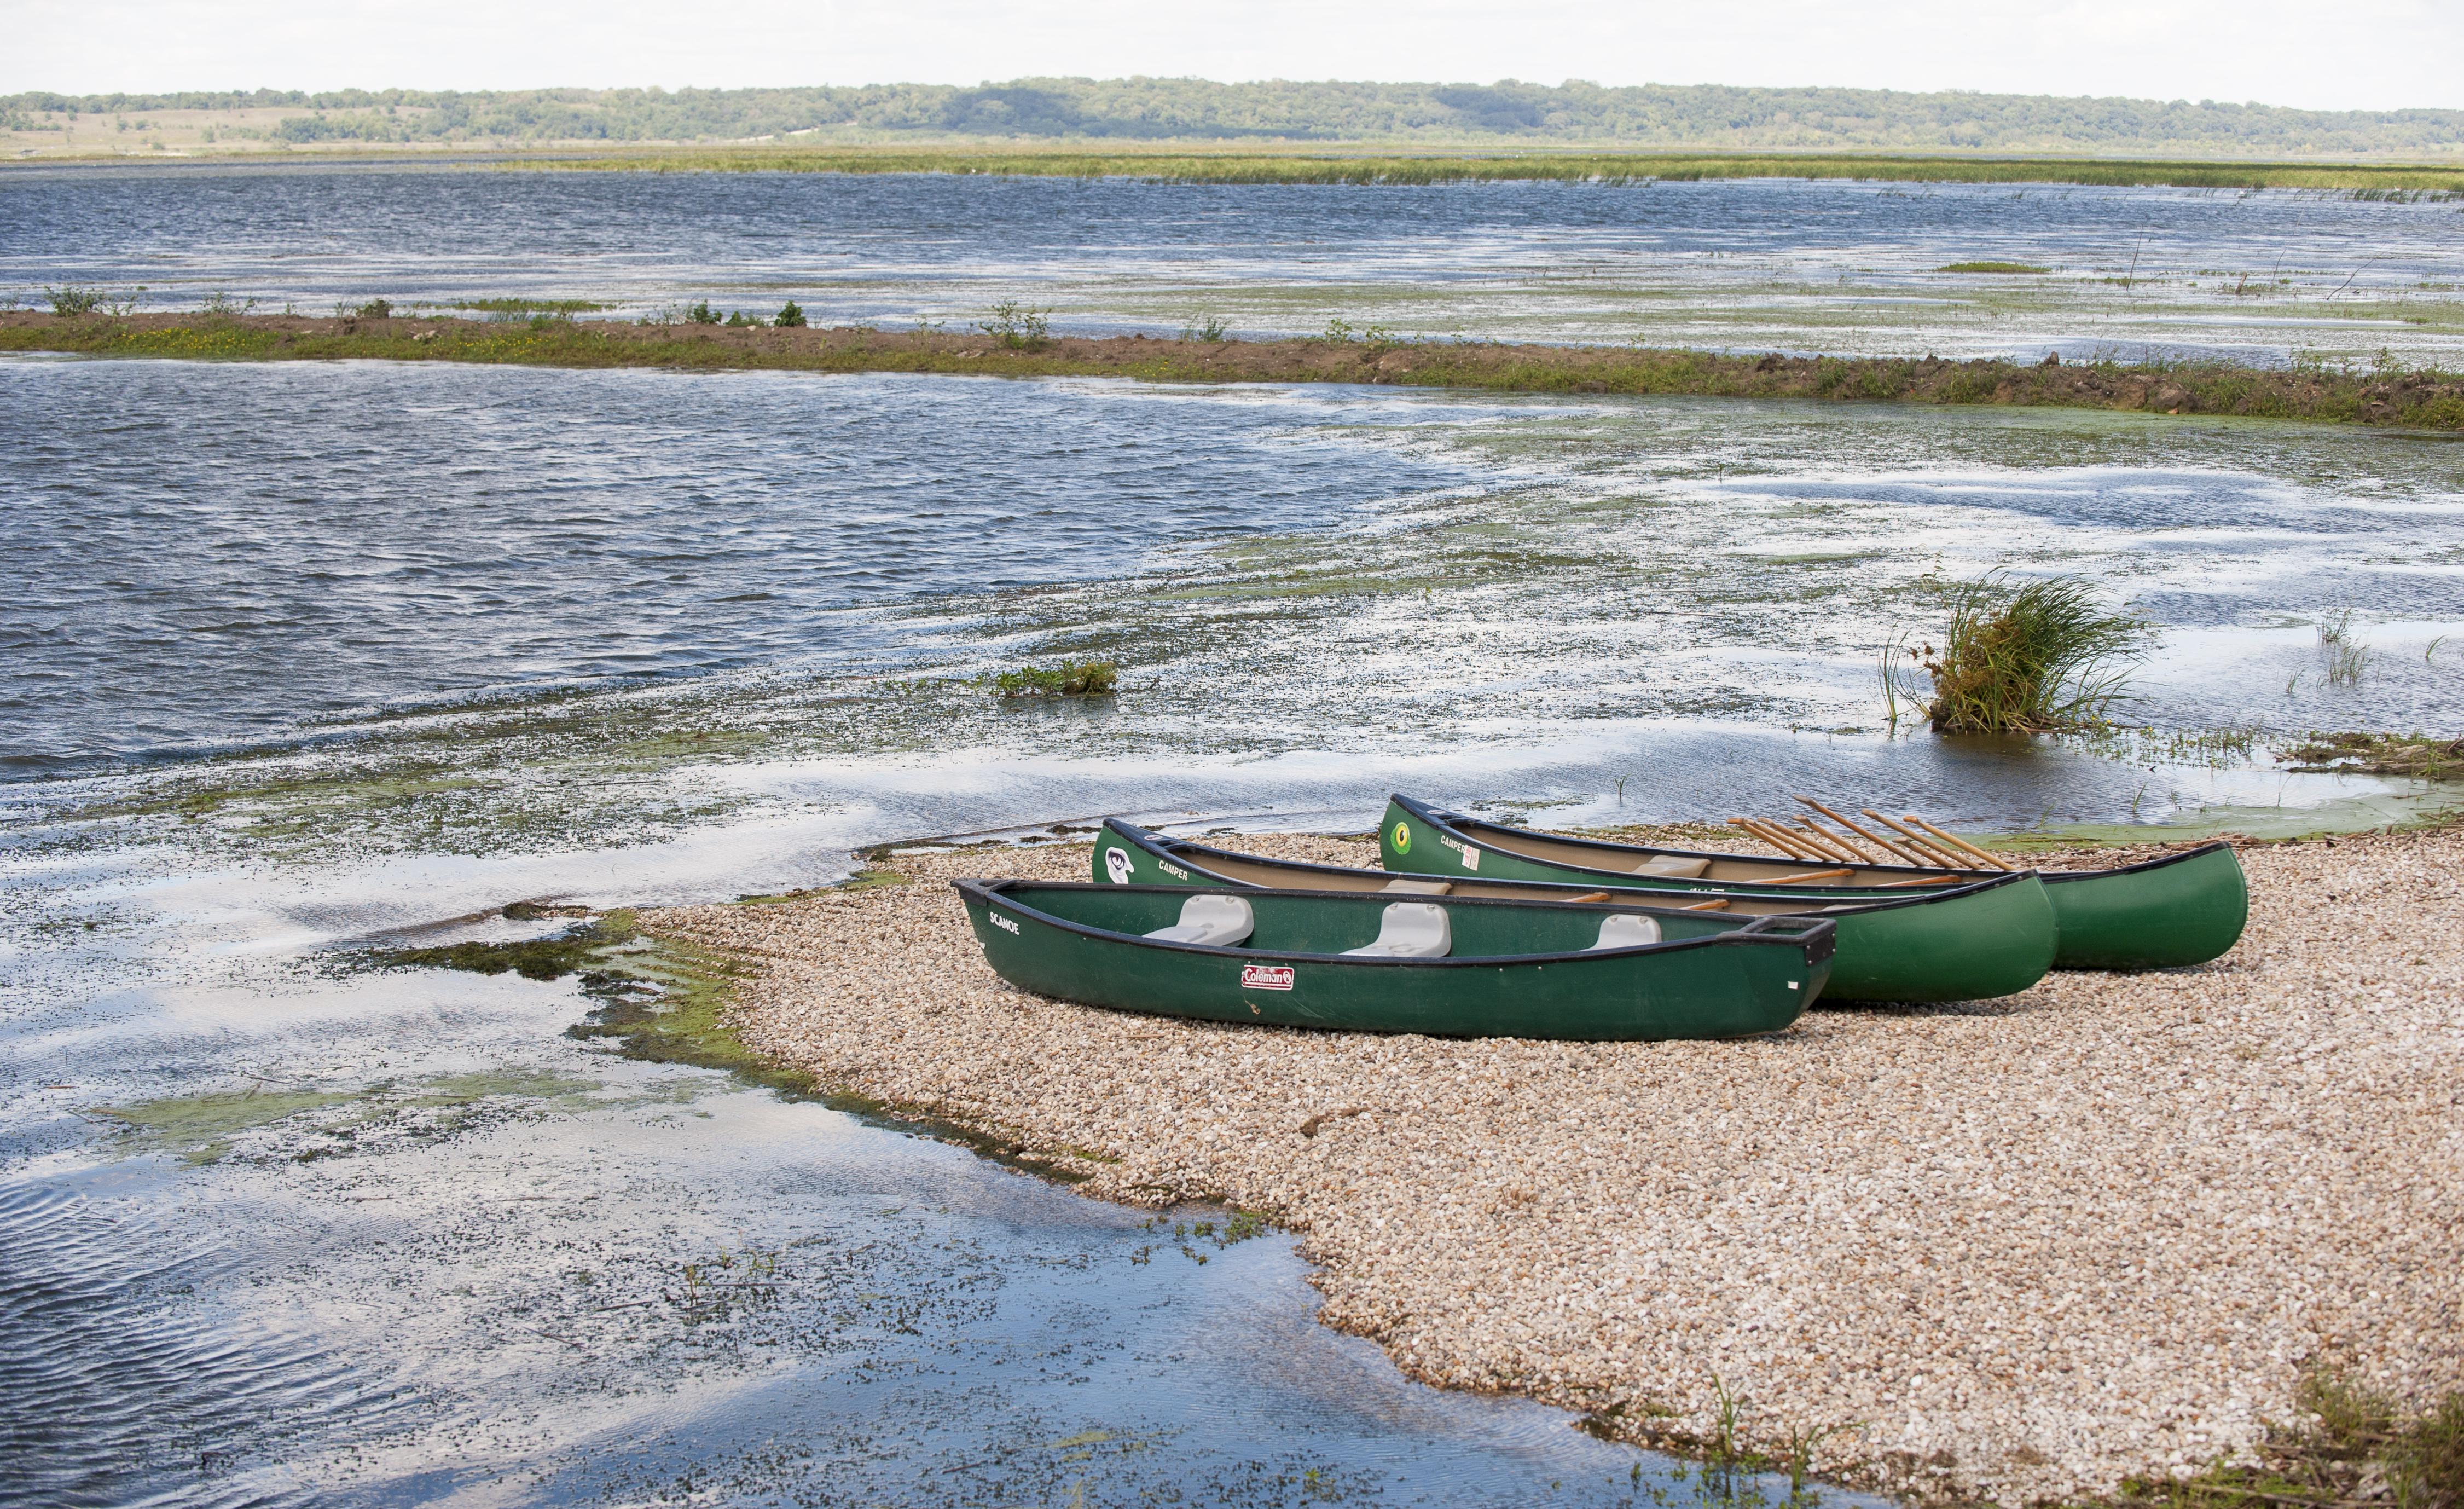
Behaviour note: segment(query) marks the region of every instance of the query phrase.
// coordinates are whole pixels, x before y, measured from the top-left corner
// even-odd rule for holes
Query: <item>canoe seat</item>
[[[1254,930],[1254,914],[1249,902],[1237,895],[1199,894],[1185,899],[1177,924],[1145,933],[1145,937],[1158,941],[1216,946],[1233,946],[1247,939]]]
[[[1434,903],[1397,901],[1384,907],[1378,939],[1366,946],[1344,951],[1346,957],[1431,958],[1447,956],[1451,948],[1450,920],[1445,909]]]
[[[1380,890],[1385,893],[1439,896],[1451,893],[1452,882],[1404,878],[1397,878],[1387,882]]]
[[[1632,873],[1639,875],[1681,878],[1692,878],[1704,877],[1710,862],[1706,859],[1663,855],[1650,858],[1636,867]]]
[[[1597,941],[1584,951],[1594,951],[1654,944],[1661,942],[1662,934],[1655,918],[1635,914],[1612,914],[1602,920]]]

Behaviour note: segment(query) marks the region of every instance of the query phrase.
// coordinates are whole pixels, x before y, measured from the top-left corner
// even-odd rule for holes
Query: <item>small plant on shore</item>
[[[727,327],[737,328],[761,327],[765,322],[759,317],[746,315],[739,311],[731,312],[724,322]]]
[[[235,301],[226,291],[216,290],[201,306],[202,313],[209,317],[233,318],[244,316],[252,312],[260,300],[254,298]]]
[[[801,328],[808,325],[804,311],[791,300],[783,305],[772,322],[775,326],[782,328]]]
[[[1228,327],[1219,316],[1207,314],[1195,318],[1181,329],[1179,339],[1184,342],[1206,344],[1221,344],[1228,338]]]
[[[706,325],[715,325],[721,322],[722,317],[713,309],[706,299],[687,308],[684,312],[684,318],[688,322]]]
[[[1988,259],[1957,262],[1940,267],[1936,272],[1955,274],[2037,275],[2050,273],[2052,269],[2048,266],[2012,261]]]
[[[1938,732],[2002,734],[2050,732],[2098,726],[2112,704],[2123,699],[2127,666],[2145,655],[2150,630],[2138,616],[2101,610],[2088,583],[2075,578],[2052,577],[2013,588],[1989,576],[1954,588],[1943,650],[1924,647],[1922,664],[1934,687],[1926,717]]]
[[[1039,308],[1014,300],[1004,300],[992,306],[990,319],[977,323],[977,328],[1000,341],[1004,346],[1014,349],[1039,349],[1049,342],[1048,308]]]
[[[336,304],[337,318],[385,319],[392,317],[393,306],[390,300],[383,298],[377,298],[363,301],[355,305],[345,301]]]
[[[1111,696],[1115,692],[1118,671],[1116,662],[1087,659],[1070,659],[1049,669],[1028,666],[993,675],[989,679],[994,689],[1002,697],[1044,696],[1079,697]]]
[[[2272,1426],[2257,1449],[2255,1465],[2219,1465],[2189,1478],[2158,1477],[2123,1481],[2121,1502],[2176,1509],[2326,1509],[2367,1502],[2392,1509],[2456,1509],[2464,1504],[2464,1392],[2450,1392],[2424,1412],[2408,1419],[2394,1402],[2315,1373],[2303,1381],[2296,1399],[2308,1420],[2294,1426]]]

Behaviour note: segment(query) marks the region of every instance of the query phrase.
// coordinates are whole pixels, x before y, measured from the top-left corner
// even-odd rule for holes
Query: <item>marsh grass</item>
[[[2053,271],[2049,266],[2002,260],[1972,260],[1952,263],[1937,268],[1936,272],[1953,274],[2023,275],[2043,275]]]
[[[2009,734],[2062,731],[2100,726],[2113,704],[2123,699],[2127,666],[2145,655],[2150,630],[2136,616],[2101,610],[2089,584],[2077,578],[2054,577],[2013,588],[1989,576],[1953,588],[1943,649],[1925,647],[1923,668],[1932,679],[1933,695],[1925,713],[1932,726],[1940,732]]]
[[[541,313],[569,315],[601,311],[610,307],[602,303],[582,300],[538,300],[509,297],[460,300],[430,306],[477,313],[526,315]]]
[[[1220,344],[1227,338],[1228,327],[1219,316],[1208,314],[1194,318],[1180,332],[1179,340],[1203,344]]]

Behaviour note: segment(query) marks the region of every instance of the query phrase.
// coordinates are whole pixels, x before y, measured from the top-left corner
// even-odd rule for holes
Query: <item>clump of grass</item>
[[[1937,732],[2027,734],[2099,726],[2112,704],[2123,698],[2127,665],[2145,655],[2149,628],[2136,616],[2101,610],[2089,583],[2057,576],[2013,588],[1989,576],[1955,588],[1950,599],[1951,618],[1939,655],[1926,645],[1922,663],[1933,682],[1927,718]]]
[[[2330,687],[2358,687],[2364,678],[2370,653],[2367,645],[2354,636],[2352,630],[2353,610],[2347,608],[2332,618],[2320,620],[2317,626],[2319,644],[2328,659],[2323,680]]]
[[[1964,261],[1945,265],[1935,270],[1941,273],[1963,274],[2024,275],[2049,274],[2052,270],[2049,266],[2011,261],[1987,259]]]
[[[1014,300],[1004,300],[992,306],[989,320],[977,322],[977,328],[993,337],[1010,349],[1039,350],[1049,342],[1048,308],[1039,308]]]
[[[721,322],[723,317],[713,309],[706,299],[687,308],[684,312],[684,319],[689,322],[713,326]]]
[[[772,322],[775,326],[782,328],[802,328],[807,325],[806,315],[798,304],[791,300],[784,304]]]
[[[1184,342],[1206,344],[1220,344],[1227,338],[1229,328],[1220,317],[1211,313],[1195,317],[1181,331],[1179,339]]]
[[[346,300],[338,301],[334,311],[336,319],[386,319],[392,317],[393,305],[389,300],[378,298],[356,303]]]
[[[765,323],[759,317],[746,315],[739,311],[730,313],[724,322],[727,327],[736,328],[760,327]]]
[[[992,676],[989,682],[1003,697],[1039,696],[1089,697],[1113,695],[1119,671],[1116,662],[1088,659],[1070,659],[1049,668],[1028,666]]]
[[[217,290],[201,305],[201,312],[209,316],[233,318],[247,315],[253,310],[260,300],[254,298],[235,301],[226,291]]]
[[[2388,1509],[2455,1509],[2464,1503],[2464,1392],[2450,1393],[2428,1410],[2409,1419],[2388,1399],[2316,1374],[2302,1384],[2298,1402],[2309,1419],[2299,1426],[2272,1428],[2253,1465],[2217,1466],[2189,1479],[2137,1479],[2123,1484],[2122,1502],[2179,1509],[2277,1509],[2277,1505],[2320,1509],[2361,1502],[2383,1504]]]
[[[101,290],[76,284],[65,284],[57,287],[46,285],[43,291],[55,315],[61,317],[76,317],[92,313],[102,307],[106,297]]]

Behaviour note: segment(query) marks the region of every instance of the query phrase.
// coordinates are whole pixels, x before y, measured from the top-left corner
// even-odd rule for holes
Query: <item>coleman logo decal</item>
[[[1295,969],[1291,966],[1279,966],[1260,965],[1243,965],[1241,980],[1242,988],[1290,991],[1294,987]]]

